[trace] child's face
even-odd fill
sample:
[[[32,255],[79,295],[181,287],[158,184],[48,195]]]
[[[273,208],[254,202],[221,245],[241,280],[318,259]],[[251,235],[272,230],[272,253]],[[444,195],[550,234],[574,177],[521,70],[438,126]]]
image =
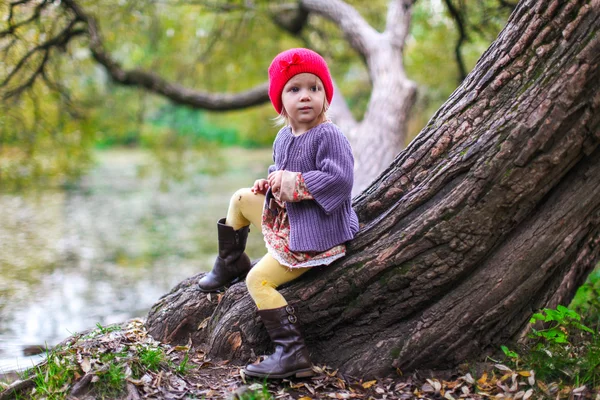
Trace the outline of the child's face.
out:
[[[325,98],[325,92],[324,87],[321,81],[316,75],[309,73],[301,73],[291,78],[286,84],[283,89],[282,96],[282,101],[283,107],[289,118],[290,124],[295,132],[308,130],[322,122]]]

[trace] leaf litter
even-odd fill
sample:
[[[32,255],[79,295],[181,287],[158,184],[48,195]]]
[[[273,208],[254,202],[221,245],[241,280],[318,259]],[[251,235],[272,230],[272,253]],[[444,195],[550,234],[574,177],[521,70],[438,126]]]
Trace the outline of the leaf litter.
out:
[[[473,376],[474,372],[455,373],[447,380],[420,371],[407,376],[390,377],[364,380],[344,375],[337,370],[323,365],[314,365],[315,376],[299,380],[287,379],[270,381],[249,379],[243,375],[242,366],[231,365],[228,360],[211,360],[202,350],[194,349],[192,344],[173,346],[155,341],[147,332],[142,319],[133,319],[108,332],[93,330],[71,337],[56,347],[38,370],[48,372],[48,363],[52,361],[73,372],[73,379],[57,389],[48,398],[89,400],[101,397],[119,399],[174,399],[197,398],[230,400],[252,398],[252,394],[268,391],[272,399],[299,399],[303,400],[324,399],[445,399],[449,400],[494,399],[526,400],[531,399],[600,399],[600,395],[585,387],[560,387],[557,382],[546,383],[536,380],[534,371],[516,371],[503,364],[486,364],[482,372]],[[12,398],[41,398],[32,383],[35,377],[33,370],[21,380],[0,386],[0,400]],[[122,387],[110,397],[105,397],[102,378],[112,366],[121,366]],[[148,354],[160,354],[157,364],[151,364]]]

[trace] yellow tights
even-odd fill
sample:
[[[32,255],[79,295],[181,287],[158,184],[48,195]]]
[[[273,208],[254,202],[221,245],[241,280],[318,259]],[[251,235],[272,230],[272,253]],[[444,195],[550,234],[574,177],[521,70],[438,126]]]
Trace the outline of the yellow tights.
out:
[[[282,307],[287,305],[285,298],[275,289],[279,286],[297,278],[309,270],[311,268],[289,268],[281,264],[268,253],[250,270],[246,278],[246,283],[248,290],[258,309],[270,309]],[[261,231],[262,214],[265,196],[261,194],[253,193],[248,187],[235,192],[231,199],[225,223],[237,230],[245,226],[252,224]]]

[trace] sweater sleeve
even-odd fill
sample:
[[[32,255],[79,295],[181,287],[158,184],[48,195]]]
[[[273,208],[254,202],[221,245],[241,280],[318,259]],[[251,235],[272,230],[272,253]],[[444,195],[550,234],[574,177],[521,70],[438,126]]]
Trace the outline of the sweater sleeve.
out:
[[[349,142],[344,135],[340,132],[338,128],[333,125],[323,131],[318,144],[316,165],[318,170],[309,171],[302,174],[307,187],[316,202],[324,211],[328,215],[332,213],[346,201],[351,195],[354,177],[353,176],[354,160]]]

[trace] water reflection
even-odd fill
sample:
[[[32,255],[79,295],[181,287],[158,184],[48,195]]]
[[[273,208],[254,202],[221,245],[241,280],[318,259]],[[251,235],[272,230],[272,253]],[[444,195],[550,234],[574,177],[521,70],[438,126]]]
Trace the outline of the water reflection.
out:
[[[72,333],[94,327],[96,323],[107,324],[145,315],[152,304],[185,277],[210,268],[216,254],[216,220],[225,213],[229,199],[235,189],[252,184],[254,180],[264,174],[271,157],[270,150],[234,150],[227,150],[226,159],[231,160],[223,174],[213,177],[197,174],[182,182],[168,182],[166,191],[164,179],[155,170],[147,174],[152,159],[141,151],[113,151],[98,153],[98,164],[76,189],[65,191],[38,191],[26,194],[0,194],[0,361],[22,356],[23,345],[40,344],[54,345]],[[251,231],[247,252],[254,258],[263,254],[264,248],[261,236]]]

